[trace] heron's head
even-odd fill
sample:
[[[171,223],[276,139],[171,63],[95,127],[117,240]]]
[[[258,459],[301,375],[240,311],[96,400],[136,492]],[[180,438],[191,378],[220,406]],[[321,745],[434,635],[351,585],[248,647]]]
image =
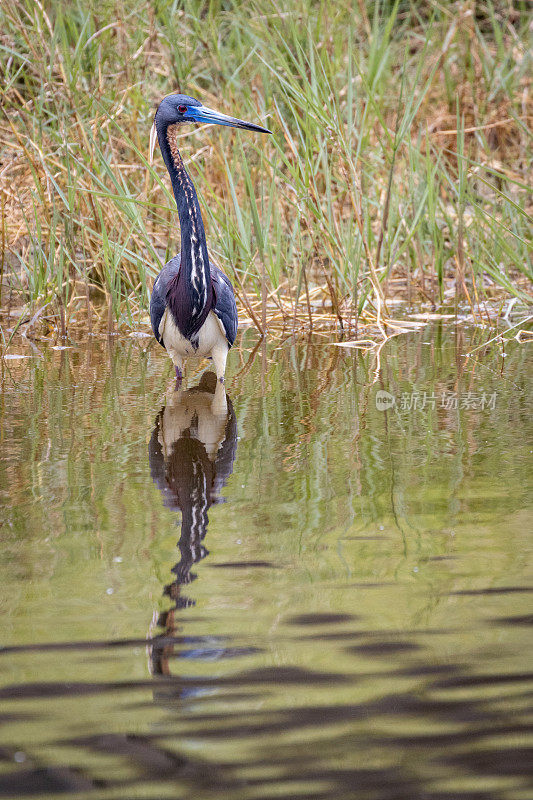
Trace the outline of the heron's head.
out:
[[[207,123],[239,128],[262,133],[272,133],[267,128],[225,115],[202,105],[199,101],[189,96],[181,94],[172,94],[162,100],[157,110],[152,131],[150,150],[151,154],[155,145],[155,132],[156,126],[162,125],[166,126],[185,123]]]

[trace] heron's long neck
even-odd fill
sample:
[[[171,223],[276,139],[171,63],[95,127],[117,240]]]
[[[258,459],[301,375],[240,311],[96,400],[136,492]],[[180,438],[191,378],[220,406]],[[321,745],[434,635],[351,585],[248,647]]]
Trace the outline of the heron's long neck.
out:
[[[184,282],[190,307],[189,313],[194,321],[206,316],[202,313],[210,304],[211,296],[211,278],[204,227],[197,196],[193,183],[183,164],[176,142],[177,125],[157,125],[157,133],[160,146],[171,180],[180,222],[181,236],[181,260],[180,279]]]

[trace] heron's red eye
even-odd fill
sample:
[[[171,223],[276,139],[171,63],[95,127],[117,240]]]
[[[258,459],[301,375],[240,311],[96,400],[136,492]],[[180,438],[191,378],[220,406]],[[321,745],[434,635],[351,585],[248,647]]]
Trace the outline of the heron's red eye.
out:
[[[179,105],[178,107],[178,111],[183,114],[184,113],[187,111],[187,106],[185,105]]]

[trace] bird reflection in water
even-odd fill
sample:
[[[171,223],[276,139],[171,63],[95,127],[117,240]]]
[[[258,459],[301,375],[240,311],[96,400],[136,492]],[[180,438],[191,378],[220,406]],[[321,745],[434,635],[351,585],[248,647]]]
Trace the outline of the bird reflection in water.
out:
[[[175,579],[165,587],[164,594],[170,597],[173,606],[155,619],[156,626],[165,632],[150,638],[149,653],[151,674],[169,675],[169,659],[173,654],[177,611],[194,604],[193,600],[183,595],[180,587],[193,581],[197,576],[190,569],[209,554],[204,542],[208,524],[208,510],[212,504],[224,501],[218,495],[232,472],[237,443],[237,424],[232,404],[223,384],[218,382],[214,373],[206,372],[197,386],[188,390],[178,389],[167,398],[167,404],[158,414],[149,445],[149,460],[152,479],[162,494],[164,505],[172,510],[181,512],[181,533],[178,543],[180,558],[172,570]]]

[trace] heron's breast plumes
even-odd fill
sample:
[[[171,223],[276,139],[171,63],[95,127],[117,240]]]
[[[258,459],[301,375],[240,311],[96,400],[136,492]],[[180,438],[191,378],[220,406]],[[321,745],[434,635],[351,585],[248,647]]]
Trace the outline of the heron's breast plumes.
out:
[[[167,139],[169,146],[174,165],[177,171],[180,172],[184,171],[184,166],[177,144],[178,124],[168,125],[167,132]]]

